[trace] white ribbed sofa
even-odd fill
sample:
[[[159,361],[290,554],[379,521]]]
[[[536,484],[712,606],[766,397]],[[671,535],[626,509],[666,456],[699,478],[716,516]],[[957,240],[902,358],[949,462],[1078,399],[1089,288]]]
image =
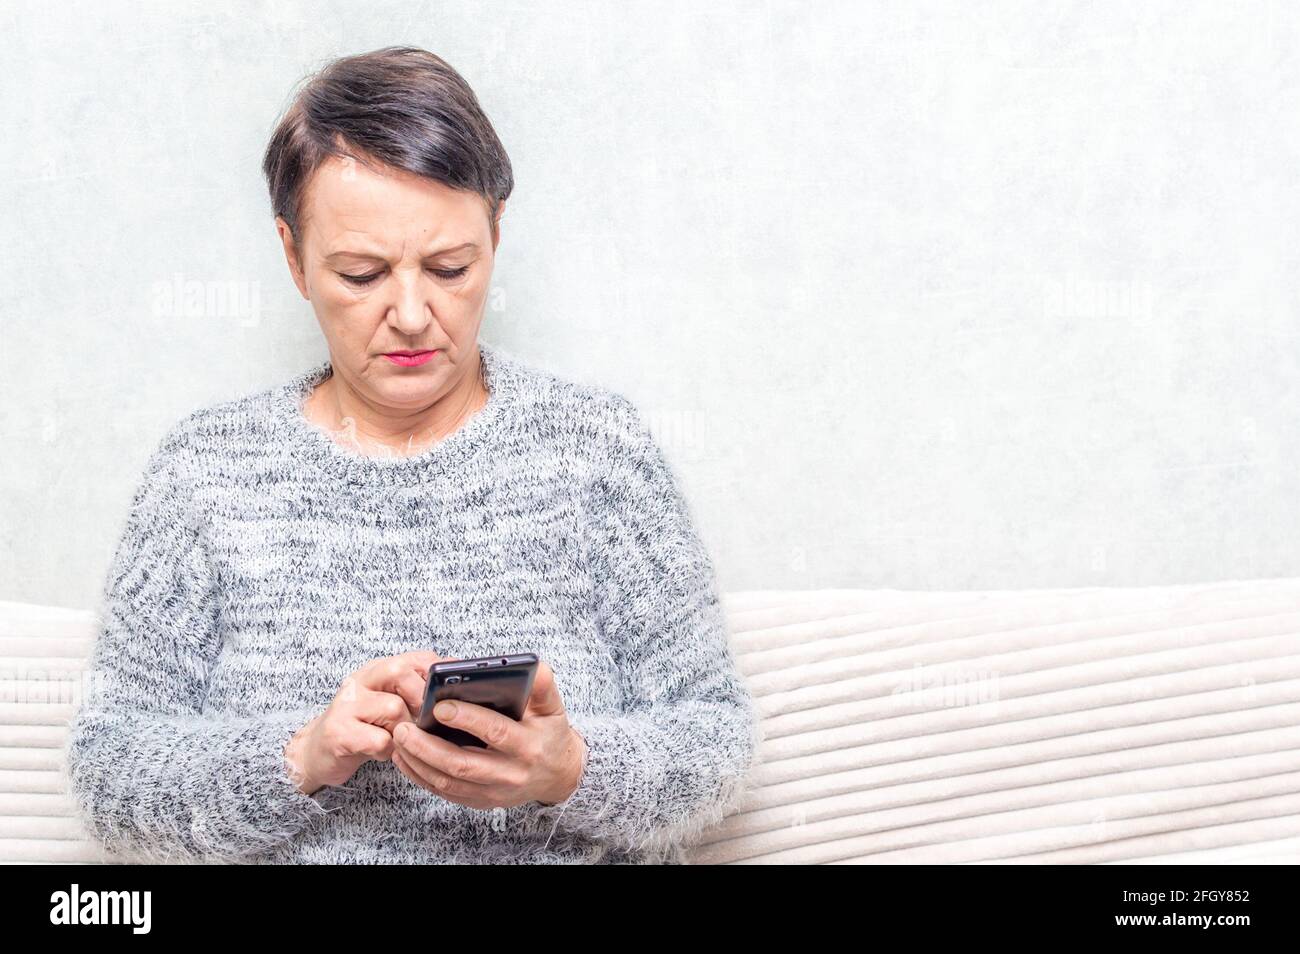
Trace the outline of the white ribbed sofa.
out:
[[[765,738],[748,796],[739,809],[690,848],[694,863],[1295,863],[1300,860],[1300,582],[1298,578],[1147,587],[971,592],[856,590],[732,593],[725,596],[737,659],[759,698]],[[95,636],[94,614],[0,602],[0,647],[7,689],[0,701],[0,862],[102,861],[97,846],[87,841],[62,790],[59,755],[79,673]]]

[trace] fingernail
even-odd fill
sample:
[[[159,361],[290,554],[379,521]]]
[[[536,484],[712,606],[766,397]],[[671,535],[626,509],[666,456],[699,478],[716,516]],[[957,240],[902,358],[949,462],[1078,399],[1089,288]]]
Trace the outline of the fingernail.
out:
[[[409,732],[409,725],[406,723],[402,723],[395,729],[394,738],[399,742],[404,741]]]
[[[450,702],[440,703],[436,708],[436,714],[441,721],[447,721],[453,718],[456,714],[457,708],[455,704]]]

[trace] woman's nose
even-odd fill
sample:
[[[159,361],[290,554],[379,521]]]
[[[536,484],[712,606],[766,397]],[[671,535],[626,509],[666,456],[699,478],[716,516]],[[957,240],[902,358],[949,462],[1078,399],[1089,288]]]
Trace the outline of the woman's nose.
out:
[[[432,319],[431,301],[419,276],[405,277],[394,283],[397,288],[396,296],[389,306],[389,322],[404,334],[417,335],[426,328]]]

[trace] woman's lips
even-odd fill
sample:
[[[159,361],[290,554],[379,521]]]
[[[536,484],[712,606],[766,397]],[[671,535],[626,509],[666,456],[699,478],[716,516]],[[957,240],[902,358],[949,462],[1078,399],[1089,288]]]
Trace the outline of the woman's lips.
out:
[[[402,351],[385,353],[384,357],[391,362],[402,367],[412,367],[422,365],[436,356],[438,350],[426,350],[422,351]]]

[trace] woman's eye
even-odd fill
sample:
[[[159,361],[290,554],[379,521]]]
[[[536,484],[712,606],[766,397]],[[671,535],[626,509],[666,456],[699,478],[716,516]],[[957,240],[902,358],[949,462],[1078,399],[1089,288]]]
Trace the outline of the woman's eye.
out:
[[[339,276],[348,283],[361,287],[368,286],[377,280],[383,273],[379,272],[363,275],[355,275],[339,272]],[[431,269],[435,275],[446,280],[457,279],[467,272],[469,265],[452,270]]]
[[[344,273],[339,273],[340,277],[352,284],[359,286],[365,286],[370,284],[376,280],[382,273],[374,273],[367,275],[356,276]]]

